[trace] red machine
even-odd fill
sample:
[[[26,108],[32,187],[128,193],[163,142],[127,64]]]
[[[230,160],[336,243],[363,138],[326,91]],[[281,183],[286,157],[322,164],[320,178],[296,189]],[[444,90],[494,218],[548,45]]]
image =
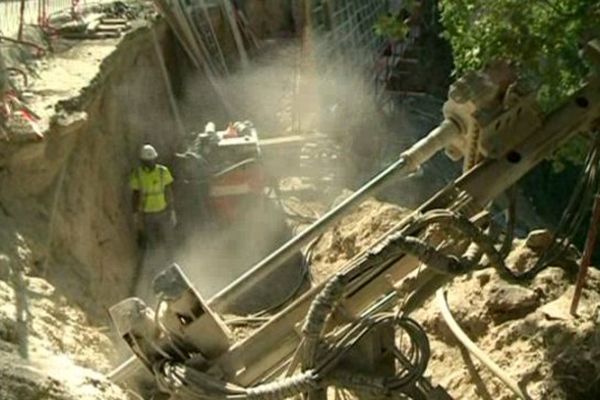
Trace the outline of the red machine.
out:
[[[213,171],[209,193],[210,198],[209,202],[217,218],[227,223],[231,223],[238,220],[239,214],[249,203],[253,203],[264,195],[268,180],[260,159],[261,153],[259,142],[256,130],[250,122],[230,124],[225,131],[217,132],[206,132],[214,138],[209,141],[210,151],[208,156],[211,169]]]

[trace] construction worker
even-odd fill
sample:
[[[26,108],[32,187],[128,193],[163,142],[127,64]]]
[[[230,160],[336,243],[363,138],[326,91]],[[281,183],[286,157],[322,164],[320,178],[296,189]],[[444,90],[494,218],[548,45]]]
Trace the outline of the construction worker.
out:
[[[132,202],[134,213],[134,222],[137,230],[143,233],[149,248],[156,249],[158,245],[164,244],[168,263],[173,261],[173,229],[177,223],[172,186],[174,180],[168,168],[157,163],[158,154],[153,146],[146,144],[141,148],[140,155],[141,165],[134,170],[130,178],[130,186],[133,191]]]

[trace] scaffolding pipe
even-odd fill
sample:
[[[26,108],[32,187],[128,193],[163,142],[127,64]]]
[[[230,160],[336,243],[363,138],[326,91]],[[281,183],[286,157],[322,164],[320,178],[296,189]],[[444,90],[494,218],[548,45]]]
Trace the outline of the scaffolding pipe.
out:
[[[231,27],[233,37],[237,48],[240,55],[241,64],[243,68],[247,68],[249,64],[248,57],[247,53],[245,49],[243,39],[240,32],[239,27],[237,23],[236,11],[231,3],[231,0],[225,0],[222,2],[226,17],[228,20]]]

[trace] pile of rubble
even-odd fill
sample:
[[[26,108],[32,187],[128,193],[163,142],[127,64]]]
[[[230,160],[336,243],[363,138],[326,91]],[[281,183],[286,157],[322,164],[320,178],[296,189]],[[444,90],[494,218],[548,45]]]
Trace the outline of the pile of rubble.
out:
[[[124,33],[128,31],[132,28],[132,21],[141,17],[144,13],[149,14],[149,7],[144,7],[143,3],[135,5],[126,3],[119,1],[114,2],[94,4],[75,14],[71,11],[66,11],[53,15],[49,22],[52,27],[54,34],[65,39],[99,39],[118,38]]]
[[[315,243],[312,249],[310,268],[313,282],[320,283],[342,267],[357,254],[373,245],[386,232],[408,215],[409,210],[392,204],[379,202],[371,197],[358,206],[357,210],[344,218],[330,230],[324,233]]]
[[[521,284],[510,283],[502,279],[494,268],[489,268],[458,277],[446,284],[449,306],[455,318],[468,336],[535,399],[595,399],[600,397],[600,335],[598,305],[600,301],[600,271],[591,269],[579,308],[579,317],[570,316],[569,311],[576,274],[576,252],[571,251],[560,262],[561,266],[550,266],[538,274],[532,281]],[[455,399],[512,399],[515,395],[464,349],[450,331],[441,315],[434,295],[412,315],[425,329],[430,339],[432,354],[427,374],[437,383],[445,387]],[[321,238],[313,250],[312,272],[318,281],[330,276],[354,256],[367,248],[406,214],[407,210],[370,199]],[[522,271],[531,268],[554,238],[548,231],[534,231],[525,239],[516,239],[506,261],[511,270]]]
[[[573,295],[576,270],[571,262],[560,266],[551,266],[542,271],[530,282],[519,284],[504,281],[493,268],[482,270],[455,279],[447,285],[448,302],[456,320],[470,338],[535,399],[596,399],[600,393],[600,332],[597,306],[600,302],[600,271],[591,268],[576,318],[569,314],[569,309]],[[472,359],[450,332],[441,316],[436,299],[431,299],[413,315],[423,324],[431,339],[432,355],[429,371],[434,379],[448,389],[456,399],[510,399],[515,397],[504,385],[476,360]],[[550,243],[551,235],[538,232],[524,240],[517,240],[506,262],[511,269],[519,270],[531,267]]]
[[[13,255],[0,254],[0,398],[7,400],[36,399],[65,400],[77,399],[104,400],[123,400],[129,398],[123,391],[106,380],[102,373],[110,370],[116,355],[111,353],[115,349],[105,331],[92,327],[83,311],[72,304],[44,279],[31,275],[36,268],[31,250],[23,238],[19,236]]]

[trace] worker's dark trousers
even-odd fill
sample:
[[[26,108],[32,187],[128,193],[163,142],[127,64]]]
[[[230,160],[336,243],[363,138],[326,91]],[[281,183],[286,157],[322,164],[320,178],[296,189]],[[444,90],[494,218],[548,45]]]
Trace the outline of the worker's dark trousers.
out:
[[[162,245],[167,259],[167,263],[170,263],[174,261],[173,228],[168,210],[156,213],[144,213],[144,232],[148,241],[147,245],[149,249],[156,250]]]

